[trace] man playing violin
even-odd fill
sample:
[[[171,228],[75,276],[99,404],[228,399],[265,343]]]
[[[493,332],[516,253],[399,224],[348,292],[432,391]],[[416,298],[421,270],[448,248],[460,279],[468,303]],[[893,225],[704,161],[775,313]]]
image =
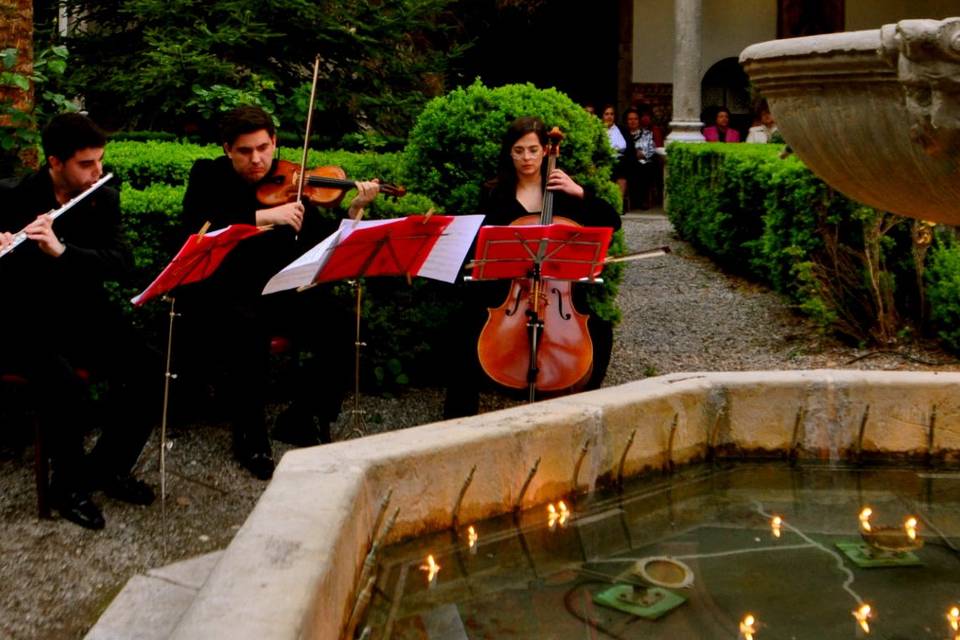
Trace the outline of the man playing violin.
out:
[[[235,458],[255,476],[265,480],[272,475],[274,464],[266,427],[265,411],[271,336],[280,335],[293,340],[294,346],[311,356],[299,358],[292,403],[279,417],[273,436],[300,446],[330,441],[329,423],[336,419],[348,385],[352,350],[350,312],[345,306],[334,303],[328,291],[287,292],[261,297],[264,285],[274,274],[335,230],[339,221],[323,214],[315,207],[295,200],[275,206],[261,204],[257,190],[269,181],[276,169],[276,131],[271,116],[258,107],[248,106],[235,109],[224,116],[220,126],[224,155],[214,160],[200,159],[192,167],[183,204],[184,233],[196,232],[207,221],[213,229],[241,223],[272,227],[269,231],[243,241],[228,256],[209,280],[182,288],[177,299],[194,344],[187,352],[203,352],[208,375],[219,379],[218,389],[232,423]],[[358,193],[349,206],[348,215],[357,218],[378,193],[377,182],[357,182]]]
[[[160,406],[159,394],[151,395],[150,373],[159,387],[161,367],[158,354],[147,347],[107,297],[104,282],[124,278],[132,268],[132,255],[122,236],[118,191],[102,186],[54,221],[46,213],[58,209],[101,179],[105,137],[92,121],[80,114],[64,114],[54,117],[41,134],[46,163],[39,171],[20,179],[0,180],[0,250],[12,245],[15,231],[25,233],[26,241],[0,259],[0,278],[6,304],[0,318],[0,334],[7,338],[0,352],[0,372],[27,378],[53,465],[52,502],[62,517],[90,529],[101,529],[106,522],[90,494],[100,488],[108,495],[127,502],[146,505],[155,499],[150,487],[130,475],[150,431],[152,410]],[[85,402],[89,394],[81,370],[108,384],[107,402],[98,403],[106,418],[102,434],[90,456],[84,456],[84,434],[90,420]]]

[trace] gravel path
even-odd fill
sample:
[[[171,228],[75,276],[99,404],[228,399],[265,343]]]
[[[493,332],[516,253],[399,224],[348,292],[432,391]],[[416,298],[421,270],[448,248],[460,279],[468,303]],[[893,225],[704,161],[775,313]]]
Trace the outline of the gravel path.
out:
[[[97,496],[108,522],[106,530],[95,534],[57,519],[44,521],[36,519],[31,448],[0,450],[0,638],[50,640],[82,637],[130,576],[158,566],[226,547],[265,487],[233,464],[229,452],[229,430],[216,423],[172,431],[168,464],[168,496],[165,511],[157,504],[149,508],[133,507]],[[668,244],[673,254],[630,263],[621,292],[623,320],[617,331],[614,354],[605,385],[614,385],[648,376],[683,371],[786,369],[837,367],[872,369],[960,370],[954,357],[934,349],[918,349],[898,354],[863,352],[820,337],[793,314],[781,297],[757,285],[724,274],[673,236],[671,227],[662,215],[626,215],[624,227],[631,251]],[[443,393],[435,389],[419,389],[397,398],[362,397],[368,431],[385,431],[440,419]],[[160,485],[155,455],[145,456],[144,478],[155,487]],[[493,393],[482,395],[483,411],[510,405],[516,402]],[[341,438],[350,437],[349,400],[334,433]],[[146,450],[157,453],[155,437]],[[278,457],[287,449],[277,446]]]

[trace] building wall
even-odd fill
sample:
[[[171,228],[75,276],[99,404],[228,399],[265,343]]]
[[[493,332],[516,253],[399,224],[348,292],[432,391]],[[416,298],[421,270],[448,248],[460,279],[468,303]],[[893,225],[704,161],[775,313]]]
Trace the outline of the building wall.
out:
[[[776,38],[777,0],[739,0],[733,3],[728,0],[703,0],[703,39],[701,74],[721,59],[738,56],[747,45]],[[673,66],[674,0],[635,0],[633,7],[634,26],[632,56],[632,82],[639,84],[672,83]],[[960,16],[960,0],[847,0],[845,10],[846,30],[871,29],[906,18]]]
[[[956,16],[960,16],[960,0],[847,0],[845,11],[845,27],[847,31],[874,29],[886,24],[909,18],[934,18],[939,19]]]
[[[738,0],[735,4],[725,0],[703,0],[703,43],[701,65],[701,74],[706,72],[713,64],[725,58],[739,56],[740,51],[750,44],[776,38],[776,0]],[[634,0],[633,83],[672,83],[673,69],[674,0]]]

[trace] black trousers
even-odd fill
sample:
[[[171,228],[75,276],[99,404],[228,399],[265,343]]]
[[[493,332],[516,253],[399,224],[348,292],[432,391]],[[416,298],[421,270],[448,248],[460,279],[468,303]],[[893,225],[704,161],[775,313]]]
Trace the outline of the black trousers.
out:
[[[0,369],[21,375],[29,381],[30,400],[37,410],[42,432],[51,460],[55,487],[64,490],[93,490],[112,476],[129,473],[140,455],[153,426],[161,416],[163,374],[160,355],[123,321],[104,321],[78,326],[66,320],[57,332],[41,331],[37,340],[13,340],[6,346]],[[101,435],[91,453],[85,457],[84,435],[96,427],[101,427]],[[91,382],[97,386],[97,401],[91,399]],[[89,373],[92,377],[87,381],[78,375],[79,369]]]
[[[175,370],[183,379],[212,384],[234,431],[235,443],[257,450],[269,448],[266,421],[266,407],[270,385],[271,338],[278,336],[288,339],[292,347],[291,359],[295,370],[282,394],[291,401],[301,415],[317,417],[321,425],[336,420],[352,376],[354,329],[350,308],[319,287],[303,293],[283,292],[267,296],[222,298],[201,289],[177,297],[180,315],[175,333]]]

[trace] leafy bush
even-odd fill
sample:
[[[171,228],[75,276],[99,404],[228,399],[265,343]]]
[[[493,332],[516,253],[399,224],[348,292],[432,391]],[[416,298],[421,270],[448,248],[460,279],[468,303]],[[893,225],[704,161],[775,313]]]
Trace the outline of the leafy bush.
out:
[[[396,143],[402,137],[427,98],[442,91],[447,69],[463,50],[459,42],[475,38],[450,0],[385,0],[376,3],[227,0],[211,3],[174,0],[66,0],[58,5],[37,4],[47,14],[60,8],[81,21],[66,37],[79,64],[68,80],[74,93],[84,95],[87,107],[111,128],[150,128],[176,132],[199,131],[209,140],[217,114],[241,102],[262,104],[283,123],[305,123],[315,57],[321,53],[315,105],[319,117],[312,128],[328,145],[337,144],[342,135],[374,128]]]
[[[770,284],[775,289],[788,295],[818,324],[860,341],[893,342],[902,332],[899,318],[919,315],[900,311],[918,303],[920,296],[898,291],[897,283],[916,278],[908,232],[902,218],[863,207],[838,194],[812,174],[794,155],[780,160],[781,145],[671,145],[668,150],[668,214],[678,234],[728,268]]]
[[[927,287],[927,296],[930,306],[930,320],[939,337],[951,350],[960,351],[960,245],[951,237],[942,233],[937,235],[930,253],[925,275],[925,280]]]
[[[40,49],[33,58],[29,75],[17,71],[20,52],[17,48],[0,49],[0,87],[11,88],[25,93],[33,85],[33,103],[27,111],[20,104],[0,99],[0,119],[8,124],[0,127],[0,167],[5,175],[13,170],[31,169],[39,165],[40,145],[40,124],[57,113],[76,111],[79,107],[59,92],[59,83],[64,76],[69,55],[66,46],[54,46]]]

